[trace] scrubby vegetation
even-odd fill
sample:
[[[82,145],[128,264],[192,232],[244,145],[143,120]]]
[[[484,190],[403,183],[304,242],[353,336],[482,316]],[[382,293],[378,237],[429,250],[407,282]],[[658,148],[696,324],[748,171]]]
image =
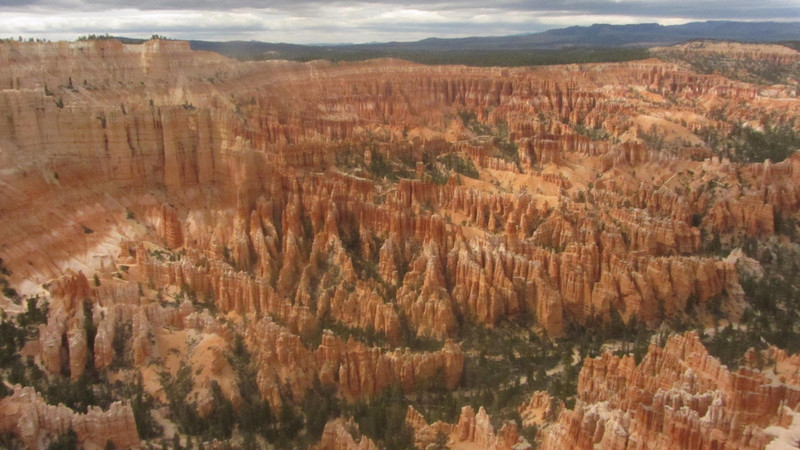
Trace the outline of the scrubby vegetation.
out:
[[[689,64],[693,70],[703,74],[720,74],[728,78],[750,83],[763,84],[797,84],[798,75],[800,75],[800,63],[788,63],[767,59],[752,58],[747,56],[733,57],[722,52],[703,52],[683,51],[678,47],[650,51],[654,56],[672,62],[683,62]],[[796,46],[798,42],[789,42],[783,44],[789,47]]]
[[[370,149],[370,159],[369,163],[365,162],[364,149],[350,148],[339,151],[335,154],[335,166],[344,172],[351,173],[360,176],[366,176],[376,181],[383,182],[396,183],[401,178],[415,178],[415,174],[412,160],[392,158],[377,151],[374,145],[366,144]]]
[[[67,433],[60,436],[48,445],[47,450],[74,450],[78,448],[78,439],[76,434],[72,427],[70,427]]]
[[[644,59],[649,56],[648,50],[642,48],[612,47],[594,47],[586,46],[578,48],[554,49],[518,48],[504,49],[423,49],[405,48],[388,44],[377,46],[309,46],[286,44],[272,44],[255,42],[247,43],[219,43],[195,41],[191,43],[197,49],[215,51],[240,60],[283,59],[304,62],[319,60],[326,60],[334,62],[347,61],[359,61],[378,58],[397,58],[424,64],[437,65],[459,64],[484,67],[501,66],[506,67],[605,62],[619,62]]]
[[[4,266],[2,257],[0,260],[0,288],[2,288],[2,295],[15,302],[19,302],[20,298],[16,290],[10,286],[9,282],[7,278],[11,273],[9,269]]]
[[[102,40],[113,39],[115,38],[107,33],[103,35],[98,34],[94,34],[82,35],[77,38],[77,41],[83,41]]]
[[[47,305],[37,297],[25,299],[27,310],[16,315],[16,320],[12,320],[4,311],[0,309],[0,371],[7,372],[9,381],[16,382],[24,379],[26,366],[30,361],[23,362],[19,353],[25,343],[29,340],[38,338],[38,326],[46,322],[47,318]]]
[[[700,132],[715,154],[726,157],[735,162],[742,163],[763,162],[768,159],[774,162],[781,162],[800,148],[800,134],[788,125],[782,124],[775,125],[767,123],[763,127],[763,131],[739,124],[735,125],[729,133],[723,134],[715,130],[706,129]]]
[[[508,125],[504,122],[492,125],[481,122],[473,112],[461,111],[459,115],[465,127],[471,131],[477,138],[482,138],[487,137],[491,138],[491,143],[494,148],[494,156],[513,163],[521,170],[517,143],[510,140],[508,129]]]
[[[576,134],[585,136],[589,138],[594,141],[600,141],[608,139],[608,133],[604,129],[600,128],[588,128],[583,125],[579,124],[574,126],[574,130]]]
[[[733,368],[738,367],[741,357],[748,348],[763,349],[770,345],[774,345],[791,353],[800,353],[800,342],[797,338],[800,328],[800,283],[797,276],[800,271],[800,248],[795,244],[789,245],[778,245],[774,242],[761,242],[751,241],[745,248],[751,256],[760,261],[764,269],[764,277],[757,278],[750,274],[742,274],[741,284],[746,294],[749,305],[738,325],[728,324],[706,339],[709,352],[720,359],[723,363]]]
[[[472,160],[467,157],[463,157],[455,153],[449,153],[438,158],[438,161],[444,164],[447,169],[452,170],[459,174],[475,179],[479,178],[479,173],[472,161]]]
[[[381,448],[401,450],[413,447],[413,436],[411,430],[405,425],[406,411],[406,402],[400,389],[397,385],[371,400],[342,405],[345,416],[352,416],[359,425],[359,431],[377,443]]]
[[[318,441],[327,422],[334,417],[352,418],[359,428],[354,437],[367,436],[383,448],[409,448],[413,445],[411,432],[405,425],[406,410],[409,404],[421,412],[429,422],[439,420],[456,422],[462,406],[484,407],[489,413],[497,430],[507,420],[521,422],[517,408],[533,391],[544,390],[570,407],[575,405],[578,376],[586,358],[599,356],[604,350],[632,356],[640,363],[651,343],[661,344],[670,332],[698,329],[710,351],[731,367],[740,363],[741,355],[750,347],[761,349],[773,344],[794,352],[800,351],[800,344],[795,337],[800,330],[800,286],[795,278],[800,269],[797,216],[783,213],[776,208],[775,223],[776,237],[745,240],[744,234],[734,236],[712,235],[704,228],[699,255],[719,259],[731,252],[733,243],[744,244],[746,253],[760,262],[765,270],[763,278],[743,271],[740,278],[749,306],[739,324],[728,324],[723,313],[724,299],[721,295],[700,301],[695,293],[689,299],[686,313],[679,312],[667,318],[663,301],[658,305],[649,304],[647,324],[632,319],[625,323],[619,312],[613,311],[606,317],[575,317],[577,310],[562,297],[552,303],[565,314],[566,336],[551,340],[533,317],[532,299],[527,297],[520,313],[516,307],[493,304],[488,307],[500,306],[499,321],[487,327],[473,323],[470,308],[463,305],[463,297],[455,297],[455,285],[465,278],[453,273],[452,267],[474,269],[479,300],[506,290],[533,296],[532,290],[522,284],[540,272],[554,281],[556,271],[568,270],[574,250],[565,242],[576,236],[571,228],[580,233],[582,241],[593,244],[591,250],[577,256],[588,259],[599,253],[604,259],[602,269],[584,279],[596,281],[598,274],[610,264],[605,259],[621,257],[622,251],[593,250],[611,241],[637,256],[626,264],[637,266],[651,256],[655,258],[695,252],[681,249],[661,242],[648,246],[660,238],[643,227],[632,231],[633,225],[621,225],[619,218],[636,208],[649,209],[644,196],[648,175],[643,168],[647,163],[636,162],[619,148],[610,149],[618,154],[592,158],[602,163],[602,169],[585,175],[575,160],[564,159],[558,165],[571,172],[561,174],[536,166],[528,180],[512,179],[521,171],[520,150],[502,117],[502,109],[486,107],[477,111],[451,111],[441,116],[448,129],[452,124],[466,142],[451,145],[442,139],[410,139],[397,143],[400,130],[383,141],[366,132],[334,147],[320,159],[331,158],[337,169],[354,177],[344,177],[359,189],[339,191],[339,186],[319,191],[319,196],[299,183],[299,178],[287,178],[281,182],[298,189],[279,195],[276,182],[275,199],[269,199],[269,207],[251,216],[251,222],[243,222],[244,232],[250,227],[252,241],[248,241],[239,228],[230,236],[222,232],[224,225],[216,226],[212,240],[193,249],[187,236],[186,250],[179,251],[155,249],[156,244],[147,243],[147,255],[134,255],[138,268],[130,260],[119,266],[118,276],[125,281],[141,281],[138,288],[141,303],[152,301],[152,307],[168,309],[167,319],[152,322],[176,339],[184,339],[179,346],[164,343],[164,335],[151,334],[153,348],[159,348],[146,371],[157,367],[164,398],[150,397],[145,390],[157,383],[154,378],[143,379],[133,361],[133,328],[128,309],[121,309],[113,324],[114,336],[110,343],[113,356],[110,367],[100,370],[94,367],[94,342],[98,332],[92,318],[108,314],[110,308],[101,301],[95,306],[87,301],[83,303],[83,316],[89,357],[84,375],[72,380],[69,365],[62,360],[61,373],[50,375],[44,373],[31,357],[22,359],[19,354],[25,343],[37,339],[38,327],[47,321],[47,305],[38,297],[24,298],[8,283],[9,272],[0,264],[0,283],[4,294],[15,307],[25,307],[13,319],[0,312],[0,381],[32,386],[50,403],[61,403],[81,413],[93,406],[107,407],[112,401],[123,400],[130,403],[140,437],[152,441],[166,437],[159,423],[166,419],[169,430],[177,430],[172,442],[162,444],[164,448],[195,447],[197,442],[232,441],[243,448],[262,448],[267,445],[277,448],[306,447]],[[397,348],[415,351],[439,351],[444,344],[442,336],[449,336],[461,346],[465,360],[462,378],[455,390],[446,389],[442,373],[416,381],[414,392],[405,392],[396,384],[371,399],[349,398],[347,392],[340,394],[334,385],[323,384],[319,378],[302,380],[311,386],[302,398],[287,385],[276,383],[273,391],[262,393],[258,386],[265,381],[241,334],[245,331],[232,325],[274,313],[273,304],[266,308],[264,302],[268,296],[268,302],[285,301],[310,313],[307,317],[287,316],[292,314],[303,315],[294,310],[272,320],[301,335],[301,342],[309,349],[318,348],[325,329],[345,341],[352,339],[385,352],[392,352]],[[411,179],[447,186],[438,196],[452,195],[454,184],[467,183],[480,189],[490,181],[500,189],[491,189],[492,197],[470,199],[467,214],[453,206],[441,211],[445,218],[414,222],[420,218],[428,219],[437,212],[429,193],[437,191],[421,183],[413,183],[414,194],[423,199],[418,204],[404,205],[399,224],[390,223],[391,227],[403,230],[399,235],[403,241],[393,268],[400,281],[412,269],[419,275],[424,267],[425,282],[445,296],[452,295],[452,316],[436,316],[436,320],[455,317],[451,325],[458,330],[451,335],[449,325],[436,339],[418,335],[407,314],[416,313],[404,305],[398,305],[397,292],[404,284],[385,280],[379,269],[379,251],[387,236],[383,231],[373,233],[364,221],[355,220],[354,216],[365,217],[391,197],[401,181]],[[743,123],[728,129],[722,127],[705,129],[703,136],[715,153],[742,163],[757,163],[769,159],[776,162],[787,158],[800,144],[800,135],[790,126],[765,118],[763,128],[756,129]],[[171,315],[187,299],[198,313],[205,310],[197,322],[213,317],[214,326],[227,327],[218,336],[233,341],[225,354],[236,378],[210,382],[201,386],[198,367],[190,365],[184,348],[193,349],[197,342],[197,335],[211,329],[180,325],[179,314]],[[334,263],[334,259],[312,250],[317,248],[312,224],[319,221],[308,210],[327,203],[327,195],[334,199],[341,192],[354,192],[357,197],[368,181],[372,181],[375,195],[364,208],[345,206],[336,209],[338,236],[355,273],[353,277]],[[399,338],[391,339],[383,332],[377,330],[385,318],[365,320],[366,312],[356,321],[340,322],[342,316],[333,313],[334,306],[325,307],[322,290],[340,286],[343,292],[353,293],[357,288],[369,295],[375,294],[398,315]],[[706,202],[702,196],[718,187],[716,179],[712,173],[702,182],[704,191],[696,191],[701,200],[676,204],[675,211],[647,211],[669,235],[671,222],[690,221],[692,226],[701,228],[713,202]],[[692,182],[671,173],[663,191],[654,192],[652,202],[673,200],[672,189],[678,201],[693,188]],[[567,114],[560,124],[549,122],[555,128],[572,131],[595,141],[610,140],[605,128],[594,128],[570,123]],[[297,268],[313,261],[313,265],[294,274],[302,278],[302,292],[299,286],[277,289],[284,275],[275,272]],[[655,126],[639,134],[651,150],[664,148],[664,129]],[[89,286],[103,292],[122,282],[93,274]],[[436,241],[439,229],[457,229],[451,217],[463,218],[460,234],[446,236],[442,243]],[[288,234],[286,227],[288,219],[280,213],[295,206],[301,217],[291,225],[298,233]],[[614,211],[601,217],[613,223],[613,227],[584,220],[599,217],[597,208],[611,204]],[[178,275],[179,263],[182,268],[225,268],[221,275],[206,272],[194,278],[188,269]],[[215,303],[214,293],[239,289],[237,301]],[[176,285],[165,286],[135,278],[143,272],[155,279],[169,275]],[[528,227],[516,237],[514,232],[502,233],[502,223],[511,224],[513,220]],[[293,266],[288,253],[291,235],[296,238],[299,266]],[[53,448],[67,448],[75,445],[70,434],[53,441]],[[260,222],[269,231],[270,245],[256,239]],[[141,268],[141,257],[148,257],[165,272]],[[467,248],[474,253],[475,259],[459,261],[452,256]],[[438,263],[448,270],[438,270],[428,253],[421,259],[423,245],[426,252],[440,253]],[[220,220],[239,222],[242,217],[238,211],[220,215]],[[512,192],[515,186],[524,185],[527,206]],[[616,181],[627,186],[620,198],[614,198],[613,185]],[[487,281],[494,275],[496,280],[506,277],[510,283],[499,283],[492,287]],[[271,267],[256,274],[252,260]],[[241,307],[238,301],[245,297],[245,302],[259,302],[255,308]],[[524,429],[523,434],[532,442],[536,434],[536,429]],[[549,116],[539,115],[540,125],[560,114],[554,111]],[[505,256],[494,256],[491,246],[506,249]],[[612,132],[617,133],[613,122],[597,122]],[[643,212],[642,217],[632,214],[626,221],[650,220]],[[635,278],[636,289],[641,289],[649,278]],[[429,237],[419,239],[422,227],[430,227]],[[513,259],[526,257],[530,259],[527,268]],[[481,173],[476,166],[475,161],[493,169]],[[142,228],[152,227],[143,222],[152,221],[152,212],[142,219]],[[0,383],[0,397],[10,394],[4,383]],[[0,436],[0,445],[13,446],[10,439]],[[132,211],[126,210],[125,217],[129,220],[138,220]],[[549,220],[556,209],[563,222]],[[635,315],[638,305],[634,304],[624,315]],[[539,233],[530,228],[533,222],[538,227],[547,221]],[[246,110],[238,109],[236,117],[247,118]],[[565,281],[557,286],[560,296],[565,292]],[[260,181],[266,187],[267,175],[259,172]],[[462,178],[479,178],[483,174],[485,179],[477,183]],[[195,106],[184,102],[183,110],[195,110]],[[694,205],[703,202],[708,204],[699,212]],[[201,221],[184,229],[201,229]],[[82,225],[85,235],[95,234],[91,229]],[[458,199],[466,195],[456,191],[451,197]],[[66,335],[61,349],[66,352],[68,348]],[[652,176],[652,185],[665,180]],[[305,197],[292,205],[286,201],[301,197]],[[308,317],[311,325],[297,325]],[[619,58],[636,53],[619,52]],[[482,234],[486,241],[471,240]],[[418,285],[411,281],[404,286],[413,288]],[[169,355],[159,354],[167,345]],[[248,281],[237,287],[234,280]],[[509,115],[507,120],[518,122],[514,115]],[[551,265],[545,268],[548,251]],[[630,300],[621,296],[627,309]],[[356,327],[353,323],[369,323],[363,327]],[[110,385],[109,378],[122,380]],[[493,225],[483,227],[484,218]],[[148,293],[144,293],[143,284],[148,284]],[[517,238],[530,238],[521,244]],[[658,309],[654,319],[649,312]],[[194,395],[198,390],[207,398]],[[267,246],[268,259],[262,251]],[[225,395],[231,388],[235,395]],[[403,129],[404,138],[411,132]],[[242,199],[251,193],[241,192]],[[199,405],[206,406],[201,415]],[[501,170],[509,173],[496,176]],[[609,172],[612,176],[600,181]],[[524,270],[529,271],[527,275],[519,275]],[[382,214],[387,208],[376,209]],[[265,225],[270,222],[275,231]],[[689,289],[698,290],[694,284]]]

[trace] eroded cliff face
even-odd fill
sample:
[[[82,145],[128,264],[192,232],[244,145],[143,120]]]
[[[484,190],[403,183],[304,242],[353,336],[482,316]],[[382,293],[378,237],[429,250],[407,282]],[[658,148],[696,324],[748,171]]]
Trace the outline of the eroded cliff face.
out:
[[[759,87],[652,59],[628,63],[514,69],[425,66],[394,60],[347,63],[235,62],[211,53],[191,52],[186,43],[155,40],[136,46],[103,40],[52,44],[2,42],[0,48],[0,252],[11,284],[24,294],[40,293],[50,301],[49,315],[29,353],[47,373],[77,380],[88,370],[141,373],[145,392],[165,402],[164,382],[187,366],[196,377],[187,398],[206,416],[220,393],[236,407],[244,401],[230,351],[239,338],[254,365],[258,394],[273,406],[300,402],[317,381],[349,401],[365,401],[396,385],[407,394],[434,382],[452,390],[462,383],[465,355],[460,346],[467,324],[495,327],[512,320],[552,338],[615,317],[654,326],[695,306],[716,305],[734,321],[746,306],[735,262],[714,254],[712,236],[731,244],[776,235],[776,218],[796,218],[800,207],[800,155],[776,163],[738,164],[715,156],[699,135],[729,130],[732,121],[756,124],[766,113],[797,129],[800,101],[762,93]],[[656,422],[638,426],[627,415],[649,392],[613,405],[589,387],[603,376],[582,375],[579,408],[561,413],[564,430],[582,424],[591,403],[598,417],[612,415],[629,442],[680,442]],[[419,442],[426,443],[440,431],[481,447],[507,448],[517,443],[517,429],[493,430],[484,410],[469,409],[455,425],[426,426],[409,411]],[[730,446],[767,442],[745,427],[755,419],[735,416],[742,428],[721,430]],[[727,375],[675,396],[706,395],[694,410],[703,418],[717,398],[704,392],[739,375]],[[538,397],[524,410],[523,419],[533,424],[553,415],[561,406]],[[544,442],[583,445],[595,436],[552,433]],[[326,428],[324,442],[347,440],[347,427],[339,422]],[[695,416],[683,411],[668,420],[690,430]],[[340,448],[369,447],[372,441],[351,439]],[[587,362],[585,371],[613,362]],[[616,439],[617,431],[598,435],[600,440]],[[4,297],[3,308],[20,310]],[[763,414],[777,408],[770,399]]]
[[[733,373],[708,354],[695,333],[671,336],[663,348],[653,345],[640,364],[636,364],[631,356],[617,357],[608,352],[598,358],[586,360],[579,378],[577,403],[574,409],[562,411],[556,423],[540,431],[543,448],[763,448],[769,444],[780,446],[787,436],[796,432],[794,421],[800,396],[800,385],[780,373],[796,373],[798,365],[789,362],[785,354],[771,350],[765,356],[773,353],[782,364],[762,366],[760,370],[744,367]],[[779,375],[782,382],[775,382]]]
[[[322,436],[321,441],[311,448],[322,450],[374,450],[378,448],[368,437],[362,437],[357,442],[354,438],[350,430],[358,430],[357,424],[347,422],[343,419],[337,419],[326,424]]]
[[[743,43],[708,41],[694,41],[675,46],[652,49],[652,53],[669,60],[682,61],[700,69],[702,65],[706,71],[710,69],[729,77],[753,82],[774,85],[767,91],[772,95],[788,96],[796,95],[796,89],[790,88],[794,74],[800,66],[800,58],[797,52],[790,48],[782,46],[767,46]],[[782,83],[789,86],[780,86]]]
[[[154,42],[138,46],[99,41],[59,45],[5,43],[3,56],[10,88],[4,91],[3,156],[13,191],[5,194],[4,256],[19,279],[42,281],[67,269],[113,271],[121,238],[148,239],[153,230],[166,250],[197,250],[245,275],[249,285],[268,279],[275,294],[351,326],[370,327],[397,341],[401,312],[415,333],[440,338],[456,336],[458,321],[466,318],[490,325],[505,317],[527,316],[556,336],[563,334],[564,318],[579,323],[594,315],[607,317],[611,308],[654,324],[659,303],[668,314],[682,309],[690,295],[703,302],[720,294],[738,302],[736,274],[722,263],[691,256],[702,250],[701,229],[714,233],[772,234],[774,209],[793,213],[798,205],[797,187],[792,185],[793,160],[757,173],[710,160],[699,162],[674,157],[678,147],[648,147],[637,138],[649,125],[670,127],[676,141],[692,142],[692,128],[723,125],[693,112],[692,124],[677,111],[665,120],[652,115],[660,104],[633,97],[620,86],[645,90],[649,95],[698,96],[735,105],[742,116],[753,117],[765,109],[750,86],[715,77],[688,76],[677,67],[651,60],[582,70],[574,66],[540,70],[427,67],[396,61],[333,65],[284,63],[234,64],[210,54],[194,54],[182,43]],[[428,178],[390,183],[358,164],[364,147],[368,158],[420,160],[456,151],[475,162],[482,181],[438,186]],[[497,145],[477,134],[501,126],[515,149],[509,160],[497,157]],[[215,298],[223,310],[261,312],[256,305]],[[353,290],[337,290],[327,268],[334,263]],[[33,201],[49,214],[69,217],[68,223],[45,222],[40,213],[27,211]],[[58,60],[73,61],[34,77],[32,68]],[[615,139],[593,140],[578,134],[587,128]],[[457,114],[475,110],[474,122],[460,123]],[[738,185],[720,195],[708,185]],[[208,286],[200,274],[182,274]],[[386,301],[397,298],[397,307],[387,308]]]
[[[412,393],[419,383],[442,382],[445,388],[453,390],[460,381],[464,357],[456,344],[447,341],[441,351],[424,353],[397,349],[392,352],[382,352],[380,348],[367,346],[352,339],[343,341],[328,330],[323,331],[322,341],[316,349],[306,349],[299,336],[267,319],[251,326],[246,337],[246,342],[259,368],[258,381],[261,392],[270,394],[270,403],[276,405],[281,405],[280,389],[285,386],[289,387],[295,400],[302,400],[307,390],[312,387],[315,374],[323,385],[338,386],[338,393],[345,398],[370,398],[392,386],[401,386],[405,392]]]
[[[632,354],[620,357],[608,351],[598,358],[587,358],[579,375],[577,404],[568,410],[561,401],[542,391],[537,391],[519,405],[522,426],[538,426],[537,448],[553,449],[726,448],[792,448],[796,446],[797,426],[797,407],[800,402],[800,387],[796,377],[800,367],[797,355],[790,356],[773,347],[756,354],[752,349],[744,355],[745,366],[736,371],[730,371],[707,352],[695,332],[670,336],[662,348],[653,342],[640,364],[636,364]],[[477,413],[466,405],[455,423],[436,422],[431,425],[413,406],[408,409],[405,422],[414,432],[414,442],[418,449],[445,442],[449,448],[476,448],[509,449],[532,448],[531,443],[521,437],[514,420],[505,424],[496,432],[491,419],[483,408]]]
[[[93,449],[106,448],[109,442],[117,448],[133,448],[138,446],[140,442],[131,406],[114,403],[105,411],[98,408],[92,408],[85,414],[77,413],[62,405],[54,406],[48,404],[30,387],[13,386],[13,394],[0,400],[0,429],[5,433],[14,433],[27,448],[42,448],[54,437],[65,434],[70,428],[76,433],[78,443],[82,448]]]

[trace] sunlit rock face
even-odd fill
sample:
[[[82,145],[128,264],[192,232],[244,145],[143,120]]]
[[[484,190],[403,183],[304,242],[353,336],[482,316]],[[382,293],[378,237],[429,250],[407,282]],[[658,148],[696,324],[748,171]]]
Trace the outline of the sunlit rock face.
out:
[[[563,411],[555,424],[542,431],[542,448],[564,448],[570,446],[581,448],[762,448],[768,445],[784,448],[786,436],[798,433],[794,419],[800,398],[800,386],[796,383],[775,383],[775,372],[784,372],[789,368],[784,365],[779,369],[761,371],[744,368],[732,372],[708,354],[695,332],[671,337],[663,348],[653,345],[640,364],[636,365],[631,356],[620,358],[607,353],[598,358],[586,360],[579,377],[578,400],[575,409]],[[786,355],[778,352],[776,361],[786,362]],[[797,370],[796,360],[792,371]]]
[[[236,406],[241,402],[228,349],[238,336],[256,366],[258,391],[274,405],[300,400],[317,381],[350,401],[368,399],[395,385],[407,393],[435,382],[454,390],[462,380],[465,356],[459,344],[466,323],[497,327],[510,320],[557,338],[591,323],[635,320],[653,327],[695,305],[718,301],[725,316],[738,319],[744,300],[736,265],[708,250],[714,236],[724,239],[768,238],[776,233],[775,217],[796,217],[800,206],[800,155],[777,162],[742,164],[713,155],[700,135],[728,130],[732,118],[755,125],[770,110],[797,129],[800,102],[781,93],[654,59],[624,63],[505,69],[420,65],[392,59],[350,63],[237,62],[169,40],[127,46],[111,39],[71,43],[1,43],[0,52],[0,255],[20,293],[44,295],[51,302],[48,318],[30,352],[46,372],[79,379],[87,367],[102,370],[127,359],[145,376],[144,389],[163,400],[157,373],[189,364],[197,375],[191,395],[203,414],[216,387]],[[759,447],[769,440],[762,430],[794,390],[773,391],[759,374],[727,371],[709,358],[698,341],[689,335],[671,339],[664,350],[653,349],[641,365],[607,356],[587,361],[581,374],[578,406],[561,412],[557,424],[543,434],[545,446],[708,445]],[[508,448],[519,440],[514,426],[494,430],[484,410],[465,409],[456,425],[428,425],[409,412],[420,443],[441,431],[482,447]],[[326,426],[321,448],[371,448],[372,440],[356,441],[342,422]],[[92,419],[113,421],[121,447],[135,444],[124,409],[112,409]],[[98,431],[66,412],[57,410],[60,434],[71,422],[82,442]],[[543,396],[525,408],[531,422],[554,407]],[[35,443],[39,432],[11,418],[6,428]],[[753,383],[753,398],[744,399],[742,383]]]
[[[27,448],[42,448],[54,436],[65,434],[70,428],[76,433],[78,442],[83,448],[104,448],[110,441],[116,448],[130,448],[138,446],[140,442],[131,406],[114,403],[105,411],[94,407],[84,414],[77,413],[62,405],[55,406],[47,404],[32,388],[15,386],[12,394],[0,400],[2,411],[0,415],[0,431],[14,433]]]
[[[619,357],[608,352],[597,358],[586,358],[578,380],[578,399],[574,408],[569,409],[545,392],[537,391],[519,407],[523,426],[540,425],[537,440],[540,448],[555,449],[570,448],[621,449],[644,448],[660,449],[673,448],[791,448],[798,431],[796,410],[800,400],[800,386],[797,382],[798,358],[772,347],[757,354],[751,350],[743,358],[750,363],[760,362],[761,370],[746,367],[731,371],[708,353],[695,332],[670,336],[663,347],[653,344],[640,363],[636,364],[632,356]],[[519,436],[516,422],[510,421],[496,433],[484,408],[477,413],[466,405],[455,423],[436,422],[431,424],[411,406],[408,410],[405,422],[413,431],[417,448],[428,448],[441,434],[452,447],[475,445],[479,448],[509,449],[529,448],[530,443]]]

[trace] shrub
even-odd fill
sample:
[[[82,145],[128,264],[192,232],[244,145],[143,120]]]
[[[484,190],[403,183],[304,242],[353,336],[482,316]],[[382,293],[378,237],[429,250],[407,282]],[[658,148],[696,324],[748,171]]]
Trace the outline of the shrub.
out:
[[[463,158],[455,153],[451,153],[440,157],[437,159],[444,164],[447,168],[465,176],[476,179],[479,178],[479,173],[470,158]]]

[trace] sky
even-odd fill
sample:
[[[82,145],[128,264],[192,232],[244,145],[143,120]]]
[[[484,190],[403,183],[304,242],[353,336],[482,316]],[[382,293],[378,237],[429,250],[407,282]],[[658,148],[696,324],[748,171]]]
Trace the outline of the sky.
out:
[[[672,0],[668,2],[649,0],[445,0],[392,2],[387,0],[342,1],[297,0],[0,0],[0,37],[44,38],[50,40],[73,40],[82,35],[99,34],[146,38],[156,33],[170,38],[225,41],[230,40],[251,40],[305,44],[413,41],[433,37],[497,36],[537,32],[574,25],[652,23],[671,25],[710,20],[783,21],[800,21],[800,0]]]

